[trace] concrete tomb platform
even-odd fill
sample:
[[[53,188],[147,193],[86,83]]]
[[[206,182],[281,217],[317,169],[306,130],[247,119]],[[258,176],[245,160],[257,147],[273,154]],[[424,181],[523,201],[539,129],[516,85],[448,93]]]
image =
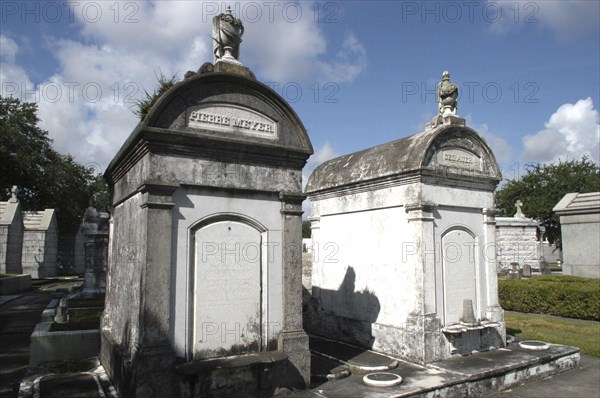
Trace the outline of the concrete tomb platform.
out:
[[[454,356],[448,359],[428,364],[424,366],[400,360],[397,367],[384,372],[402,377],[402,384],[390,387],[374,387],[366,385],[363,380],[365,372],[353,372],[349,377],[334,379],[319,383],[314,376],[311,393],[303,396],[336,397],[406,397],[410,396],[433,397],[452,397],[481,396],[510,388],[523,383],[542,378],[578,367],[580,356],[578,348],[552,344],[545,350],[530,350],[521,348],[516,344],[511,344],[507,347],[487,352],[480,352],[467,356]],[[311,338],[311,350],[316,354],[317,349],[325,350],[330,354],[334,354],[348,362],[353,359],[345,357],[350,352],[345,344]],[[371,353],[370,358],[378,361],[384,356],[365,350],[361,351]],[[314,355],[319,358],[315,362],[322,361],[320,355]],[[364,359],[366,355],[358,354]],[[362,350],[355,347],[356,352]]]
[[[46,362],[42,365],[32,368],[29,375],[21,381],[18,398],[61,398],[66,397],[89,398],[119,398],[118,394],[112,385],[97,357],[92,357],[83,360]]]
[[[364,383],[365,372],[349,372],[346,366],[338,364],[344,357],[347,362],[352,360],[365,366],[374,365],[389,357],[343,343],[311,337],[311,348],[313,352],[311,363],[311,391],[284,391],[286,397],[345,397],[406,397],[410,396],[441,397],[487,396],[501,390],[506,390],[526,382],[545,378],[563,371],[577,368],[579,363],[579,348],[550,344],[547,350],[527,350],[511,343],[507,348],[466,356],[457,356],[425,366],[397,360],[397,368],[385,370],[385,374],[401,376],[403,383],[392,387],[379,387],[369,386]],[[32,375],[22,381],[19,396],[21,398],[37,396],[44,398],[69,391],[72,386],[78,386],[78,396],[99,396],[92,394],[102,391],[106,397],[118,397],[96,357],[85,361],[48,363],[41,367],[35,368]],[[318,350],[325,351],[339,357],[325,358]],[[356,353],[360,359],[346,357],[352,352]],[[44,387],[55,386],[54,392]],[[185,372],[185,367],[177,370]]]
[[[331,359],[318,354],[313,354],[311,357],[311,383],[319,385],[328,380],[336,380],[350,376],[350,371],[345,365],[341,364],[334,358]]]
[[[315,336],[310,336],[309,345],[312,353],[341,363],[350,371],[355,374],[389,370],[398,367],[398,361],[385,355],[377,353],[344,343]]]

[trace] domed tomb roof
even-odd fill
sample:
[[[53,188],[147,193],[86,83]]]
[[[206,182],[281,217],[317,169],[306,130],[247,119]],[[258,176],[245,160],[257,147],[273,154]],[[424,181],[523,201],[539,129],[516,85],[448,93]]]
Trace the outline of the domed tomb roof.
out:
[[[306,187],[306,192],[311,195],[359,186],[413,178],[436,177],[436,181],[442,184],[460,180],[468,180],[495,187],[501,179],[500,169],[491,150],[485,141],[475,130],[460,124],[444,124],[417,134],[350,154],[338,157],[323,163],[311,174]]]
[[[301,168],[313,151],[312,144],[299,117],[286,101],[269,87],[251,78],[239,74],[222,72],[197,73],[177,84],[162,95],[147,115],[132,132],[108,167],[107,176],[111,179],[117,178],[135,161],[135,157],[147,147],[154,151],[168,150],[172,153],[179,153],[184,156],[192,154],[204,155],[208,151],[213,157],[217,153],[230,157],[249,156],[259,162],[297,165]]]

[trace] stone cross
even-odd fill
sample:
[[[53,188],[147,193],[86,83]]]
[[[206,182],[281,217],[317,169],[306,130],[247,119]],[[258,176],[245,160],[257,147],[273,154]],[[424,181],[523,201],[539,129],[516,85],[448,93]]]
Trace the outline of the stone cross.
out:
[[[521,200],[517,200],[515,204],[517,211],[513,217],[516,218],[526,218],[526,217],[522,210],[523,202],[522,204]]]
[[[15,185],[14,185],[11,190],[11,197],[9,201],[12,203],[17,203],[18,201],[17,195],[19,190],[17,189],[19,188]]]

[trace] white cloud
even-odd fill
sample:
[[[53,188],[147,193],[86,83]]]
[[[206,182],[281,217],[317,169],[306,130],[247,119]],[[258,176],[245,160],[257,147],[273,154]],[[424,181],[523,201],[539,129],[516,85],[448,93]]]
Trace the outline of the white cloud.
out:
[[[144,90],[152,91],[157,84],[155,75],[161,72],[168,77],[176,75],[180,80],[187,70],[196,70],[205,62],[212,61],[212,17],[224,11],[225,3],[193,1],[98,2],[94,1],[77,1],[70,4],[76,22],[80,28],[79,36],[58,40],[51,38],[45,41],[57,58],[59,67],[52,76],[36,87],[41,127],[48,131],[58,152],[73,154],[80,163],[106,166],[138,122],[132,111],[135,101],[144,97]],[[247,1],[231,3],[235,15],[242,19],[246,30],[241,50],[241,62],[253,68],[260,80],[286,82],[314,79],[318,76],[337,82],[354,80],[366,66],[366,52],[355,35],[348,34],[339,51],[328,51],[327,41],[319,25],[315,23],[309,9],[310,4],[280,3],[270,10],[262,3],[252,3],[261,7],[259,17]],[[19,48],[15,41],[3,35],[0,39],[2,67],[0,76],[3,82],[19,82],[18,94],[22,94],[21,83],[30,89],[34,87],[23,68],[14,62]],[[63,94],[56,98],[52,95],[57,86]],[[2,95],[7,94],[3,84]]]
[[[600,4],[598,1],[578,0],[580,1],[571,0],[569,1],[551,1],[535,2],[539,7],[539,20],[542,25],[551,29],[562,39],[573,39],[583,34],[590,32],[598,33],[600,21]]]
[[[292,4],[300,10],[299,14],[294,12],[280,13],[274,12],[272,22],[265,16],[259,22],[245,25],[248,32],[244,40],[241,56],[242,62],[257,65],[257,75],[266,80],[284,83],[300,80],[305,81],[312,79],[326,79],[326,81],[343,82],[353,81],[366,67],[366,51],[354,34],[348,32],[339,51],[328,49],[328,43],[318,24],[314,23],[310,3],[290,3],[283,3],[282,9],[288,4]],[[295,15],[303,15],[296,20]]]
[[[8,37],[0,34],[0,61],[8,63],[13,63],[15,59],[16,54],[18,50],[18,46],[15,41]]]
[[[19,52],[19,45],[12,39],[4,35],[0,35],[0,95],[5,96],[13,95],[19,97],[24,88],[31,89],[33,86],[24,69],[15,63],[16,54]]]
[[[367,60],[366,50],[353,34],[349,33],[346,37],[341,50],[336,56],[336,61],[331,63],[319,62],[318,65],[322,72],[318,74],[329,80],[339,82],[352,81],[366,68]]]
[[[329,56],[326,39],[318,24],[314,22],[310,4],[291,2],[235,2],[230,4],[233,8],[233,13],[243,21],[245,28],[240,58],[244,64],[256,66],[255,73],[264,80],[282,82],[310,79],[321,76],[337,82],[352,81],[366,66],[366,50],[352,32],[347,35],[340,51],[334,51],[335,57]],[[128,2],[128,11],[120,10],[120,23],[115,23],[115,7],[113,3],[88,2],[78,2],[83,10],[87,4],[95,5],[89,9],[101,7],[103,18],[92,24],[83,12],[77,13],[85,37],[103,43],[109,43],[122,50],[137,54],[159,54],[163,57],[171,60],[194,61],[193,65],[178,62],[178,71],[196,70],[204,61],[212,61],[212,17],[223,11],[226,4],[212,1],[172,1]],[[128,14],[133,23],[123,23]],[[335,58],[329,62],[323,58]]]
[[[486,20],[490,23],[490,30],[496,33],[504,34],[510,30],[520,26],[532,26],[552,30],[560,40],[573,40],[585,34],[598,32],[600,23],[600,3],[595,0],[543,1],[533,2],[529,0],[487,0],[486,6],[489,12],[483,12],[487,16]]]
[[[560,106],[557,111],[552,114],[544,129],[534,134],[522,137],[524,152],[521,158],[528,161],[547,162],[570,159],[578,159],[586,155],[596,162],[600,162],[600,118],[598,110],[594,109],[593,99],[589,98],[579,100],[575,104],[567,103]]]

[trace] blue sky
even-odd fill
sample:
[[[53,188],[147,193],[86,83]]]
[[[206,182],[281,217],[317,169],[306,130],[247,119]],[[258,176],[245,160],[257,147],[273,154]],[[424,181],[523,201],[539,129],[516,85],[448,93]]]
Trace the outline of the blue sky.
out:
[[[42,127],[48,130],[56,149],[102,171],[138,122],[131,110],[134,101],[155,87],[158,72],[183,78],[184,73],[212,60],[210,19],[230,5],[246,27],[240,60],[293,105],[306,126],[316,151],[305,171],[306,176],[315,165],[327,159],[417,133],[436,113],[435,85],[445,69],[461,87],[458,113],[489,142],[499,161],[505,178],[519,177],[526,163],[578,159],[585,154],[599,162],[600,46],[600,1],[335,1],[294,3],[271,1],[242,2],[202,1],[111,1],[4,1],[0,3],[0,82],[2,95],[13,95],[38,103]]]

